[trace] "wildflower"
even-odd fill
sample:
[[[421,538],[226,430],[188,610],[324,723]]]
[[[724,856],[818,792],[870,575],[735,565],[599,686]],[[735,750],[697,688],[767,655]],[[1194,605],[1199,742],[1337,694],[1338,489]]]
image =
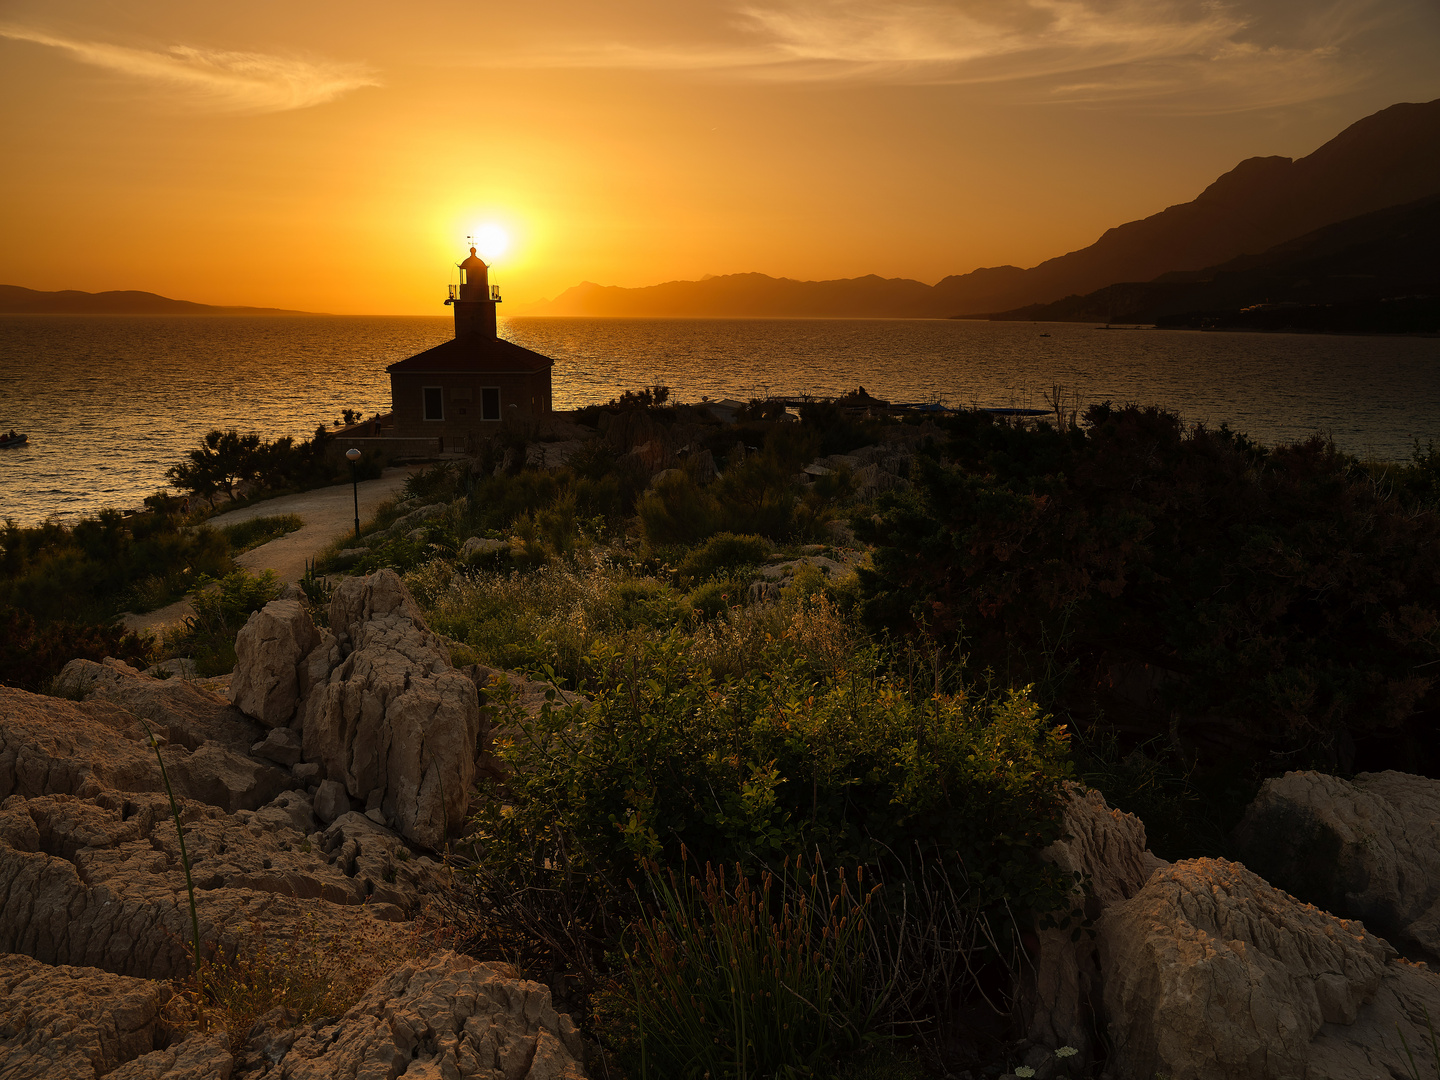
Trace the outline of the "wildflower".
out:
[[[1066,1045],[1058,1048],[1055,1052],[1056,1058],[1063,1059],[1075,1056],[1078,1052],[1077,1048]]]

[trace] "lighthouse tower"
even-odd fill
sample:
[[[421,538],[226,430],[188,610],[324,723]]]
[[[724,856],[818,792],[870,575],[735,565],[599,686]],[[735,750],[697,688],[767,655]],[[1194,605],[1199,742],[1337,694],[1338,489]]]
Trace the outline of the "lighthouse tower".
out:
[[[496,307],[501,300],[498,287],[492,287],[488,280],[488,266],[476,253],[476,248],[471,246],[469,257],[459,264],[461,282],[458,287],[451,286],[451,295],[445,302],[454,306],[455,339],[465,341],[473,341],[479,344],[495,340],[497,336]]]

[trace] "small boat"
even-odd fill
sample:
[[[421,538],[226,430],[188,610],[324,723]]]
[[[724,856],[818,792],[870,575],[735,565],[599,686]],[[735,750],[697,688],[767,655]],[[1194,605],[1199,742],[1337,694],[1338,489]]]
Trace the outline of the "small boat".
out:
[[[4,448],[17,447],[25,444],[28,440],[28,435],[22,433],[13,435],[0,435],[0,448]]]

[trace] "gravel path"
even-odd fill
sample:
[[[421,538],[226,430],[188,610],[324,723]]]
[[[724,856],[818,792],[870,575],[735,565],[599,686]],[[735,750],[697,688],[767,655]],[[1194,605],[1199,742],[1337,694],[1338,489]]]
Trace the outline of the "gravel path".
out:
[[[218,528],[261,517],[296,513],[304,523],[300,529],[237,556],[235,563],[255,573],[273,569],[282,582],[297,582],[304,574],[305,562],[338,537],[353,531],[355,519],[354,495],[351,484],[343,484],[263,501],[207,519],[207,524]],[[369,519],[381,503],[399,493],[412,470],[406,467],[387,468],[380,478],[359,483],[358,487],[360,521]],[[127,629],[160,631],[194,613],[187,599],[141,615],[127,614],[122,619]]]

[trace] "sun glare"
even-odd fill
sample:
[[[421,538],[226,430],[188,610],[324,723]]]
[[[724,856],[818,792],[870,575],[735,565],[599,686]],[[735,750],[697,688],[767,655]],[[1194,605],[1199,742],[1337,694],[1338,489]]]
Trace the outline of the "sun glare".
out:
[[[492,224],[486,224],[478,228],[473,235],[474,245],[481,257],[487,261],[492,261],[505,253],[509,246],[509,237],[506,231],[498,225]]]

